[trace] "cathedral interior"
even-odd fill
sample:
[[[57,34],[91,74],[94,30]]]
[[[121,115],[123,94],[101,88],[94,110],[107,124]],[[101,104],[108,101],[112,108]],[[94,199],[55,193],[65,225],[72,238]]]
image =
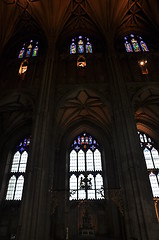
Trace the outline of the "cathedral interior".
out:
[[[159,0],[0,0],[0,240],[131,240],[159,240],[159,40]]]

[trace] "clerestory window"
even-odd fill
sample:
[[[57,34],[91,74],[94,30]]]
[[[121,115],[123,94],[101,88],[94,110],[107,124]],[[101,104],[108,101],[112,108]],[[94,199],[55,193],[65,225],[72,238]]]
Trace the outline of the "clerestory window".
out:
[[[80,54],[84,54],[84,53],[88,54],[93,53],[92,46],[88,37],[79,36],[74,38],[73,37],[72,42],[70,46],[70,54],[76,54],[76,53]]]
[[[80,135],[73,141],[70,152],[69,157],[69,185],[70,195],[69,200],[95,199],[103,199],[103,195],[101,195],[101,191],[103,191],[103,183],[102,168],[102,164],[101,153],[99,145],[95,139],[90,135],[86,133],[84,133]]]
[[[149,51],[147,46],[145,42],[143,40],[141,36],[133,34],[131,34],[129,35],[124,37],[124,43],[126,51],[127,52],[147,52]]]

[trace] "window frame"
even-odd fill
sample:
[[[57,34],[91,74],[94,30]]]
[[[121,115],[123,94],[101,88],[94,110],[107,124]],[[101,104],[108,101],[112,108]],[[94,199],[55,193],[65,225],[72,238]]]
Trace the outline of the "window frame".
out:
[[[104,182],[103,165],[103,161],[102,152],[101,148],[94,137],[91,135],[85,132],[84,132],[80,134],[73,140],[71,147],[70,145],[70,148],[68,154],[68,179],[69,199],[67,200],[72,201],[91,200],[103,200],[104,198]],[[94,198],[89,197],[88,194],[89,196],[88,191],[91,189],[85,189],[85,191],[86,193],[84,198],[80,198],[79,195],[79,191],[82,189],[79,189],[79,178],[82,174],[83,176],[83,182],[85,179],[87,183],[89,180],[88,178],[91,174],[93,178],[92,179],[93,185],[95,186],[94,189],[92,189],[94,192]],[[82,170],[79,170],[77,164],[76,169],[77,167],[76,171],[74,171],[70,170],[70,155],[72,151],[74,151],[77,153],[77,154],[76,158],[78,162],[78,152],[82,150],[84,153],[84,168],[86,169]],[[84,134],[86,138],[87,137],[91,137],[93,142],[95,139],[96,143],[96,148],[92,150],[91,149],[91,147],[93,144],[92,145],[86,144],[80,144],[80,150],[75,151],[75,147],[74,149],[75,146],[79,147],[79,144],[74,144],[75,141],[78,142],[78,137],[82,138]],[[73,190],[75,191],[77,196],[76,199],[70,197],[71,195],[70,180],[71,176],[75,176],[76,177],[77,187]],[[93,170],[87,170],[88,161],[86,155],[86,153],[89,151],[87,150],[91,150],[92,152],[93,158]],[[101,168],[101,170],[95,170],[95,163],[94,154],[96,150],[98,150],[100,154]],[[102,184],[100,189],[96,189],[97,183],[96,177],[99,175],[100,175],[102,180]],[[89,146],[85,148],[84,147],[85,145]],[[100,194],[100,198],[99,196]]]
[[[17,144],[14,148],[12,152],[13,153],[9,153],[10,157],[9,163],[8,164],[9,166],[7,170],[6,185],[5,189],[4,200],[7,202],[20,202],[22,199],[24,189],[25,177],[27,169],[28,158],[29,154],[30,141],[31,137],[29,136],[25,136],[27,137],[21,138],[22,140],[17,142],[19,142],[19,145]],[[11,199],[7,199],[8,190],[9,186],[9,182],[10,180],[13,176],[16,178],[15,186],[13,192],[13,198]],[[16,192],[18,184],[17,183],[21,176],[23,177],[22,191],[20,199],[16,199]],[[18,170],[16,171],[11,171],[12,169],[14,157],[17,152],[21,153],[20,154],[20,156],[18,166]],[[21,163],[23,153],[27,152],[27,158],[26,162],[25,171],[19,171],[19,170]],[[24,142],[26,142],[26,146],[24,146]],[[20,147],[24,149],[23,150],[21,149],[20,151]],[[23,145],[20,146],[20,144],[21,144]]]

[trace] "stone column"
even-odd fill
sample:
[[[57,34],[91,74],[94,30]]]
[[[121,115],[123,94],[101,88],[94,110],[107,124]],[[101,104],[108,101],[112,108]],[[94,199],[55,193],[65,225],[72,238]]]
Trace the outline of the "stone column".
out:
[[[53,123],[51,123],[52,119],[54,104],[54,91],[52,91],[54,83],[55,75],[54,67],[55,63],[55,42],[53,38],[51,38],[50,43],[46,57],[44,61],[44,73],[41,80],[42,82],[41,84],[39,97],[37,100],[37,107],[35,115],[33,130],[31,140],[31,144],[29,156],[26,176],[20,217],[17,235],[17,240],[40,240],[49,239],[50,223],[50,195],[51,195],[49,190],[53,176],[50,174],[53,174],[54,145],[54,140],[52,136],[52,127]],[[52,103],[52,107],[50,107],[50,102]]]
[[[128,94],[127,86],[122,75],[119,59],[116,54],[115,50],[111,49],[110,54],[108,53],[106,57],[106,60],[109,67],[110,84],[112,100],[112,125],[114,142],[114,146],[116,158],[116,165],[120,180],[121,188],[123,194],[124,206],[124,221],[126,229],[126,239],[142,240],[153,239],[157,240],[158,236],[157,224],[154,211],[153,200],[151,194],[151,190],[147,173],[146,169],[144,165],[144,161],[143,156],[141,151],[133,112]],[[151,230],[149,226],[152,226]]]

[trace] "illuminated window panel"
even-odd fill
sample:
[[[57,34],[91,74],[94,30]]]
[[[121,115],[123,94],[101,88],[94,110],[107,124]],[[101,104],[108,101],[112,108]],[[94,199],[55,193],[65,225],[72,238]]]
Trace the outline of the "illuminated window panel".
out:
[[[94,170],[93,159],[93,152],[89,149],[86,153],[86,159],[87,167],[87,171],[93,171]]]
[[[145,52],[149,51],[147,46],[145,42],[141,41],[140,40],[140,45],[143,52]]]
[[[14,155],[11,169],[11,172],[18,172],[19,164],[21,155],[20,154],[18,150]]]
[[[98,173],[95,180],[96,182],[97,196],[98,199],[102,199],[105,197],[99,193],[101,189],[103,186],[103,179],[101,175],[99,174]]]
[[[8,185],[7,193],[6,196],[6,200],[13,200],[15,188],[16,182],[16,177],[13,175],[10,179]]]
[[[24,151],[21,156],[21,159],[19,168],[19,172],[25,172],[26,170],[27,161],[28,157],[28,153],[25,151]]]
[[[133,48],[135,52],[140,52],[141,51],[139,45],[137,41],[133,38],[131,41]]]
[[[153,168],[153,164],[151,155],[150,151],[146,148],[144,150],[144,155],[146,163],[148,169],[152,169]]]
[[[159,168],[159,155],[157,150],[153,147],[151,151],[151,152],[153,159],[155,168]]]
[[[32,57],[36,57],[38,54],[38,42],[36,42],[36,45],[33,50]]]
[[[89,38],[87,38],[86,49],[86,53],[92,53],[93,52],[92,49],[92,45],[89,41]]]
[[[24,177],[22,176],[20,176],[17,181],[15,193],[14,200],[21,200],[22,196],[23,187],[24,183]]]
[[[93,190],[88,190],[88,199],[95,199],[95,189],[91,189]]]
[[[70,154],[70,171],[77,171],[77,152],[74,150],[72,150]]]
[[[24,57],[25,49],[25,43],[19,53],[18,58],[23,58]]]
[[[159,187],[156,175],[152,173],[149,175],[149,177],[150,181],[153,194],[154,197],[159,197]]]
[[[72,44],[70,46],[70,54],[76,54],[76,44],[74,43],[74,39],[72,39]]]
[[[97,148],[94,153],[94,159],[95,167],[95,171],[101,171],[102,169],[101,158],[101,154],[99,150]]]
[[[129,44],[127,40],[125,43],[125,48],[127,52],[133,52],[133,51],[132,47],[130,43]]]
[[[78,47],[78,53],[84,53],[84,43],[82,39],[82,36],[79,36]]]
[[[85,155],[83,151],[81,149],[78,153],[78,171],[85,171]]]
[[[70,200],[77,199],[77,191],[75,191],[77,188],[77,177],[74,175],[73,174],[70,178],[70,193],[72,193],[70,197]]]

